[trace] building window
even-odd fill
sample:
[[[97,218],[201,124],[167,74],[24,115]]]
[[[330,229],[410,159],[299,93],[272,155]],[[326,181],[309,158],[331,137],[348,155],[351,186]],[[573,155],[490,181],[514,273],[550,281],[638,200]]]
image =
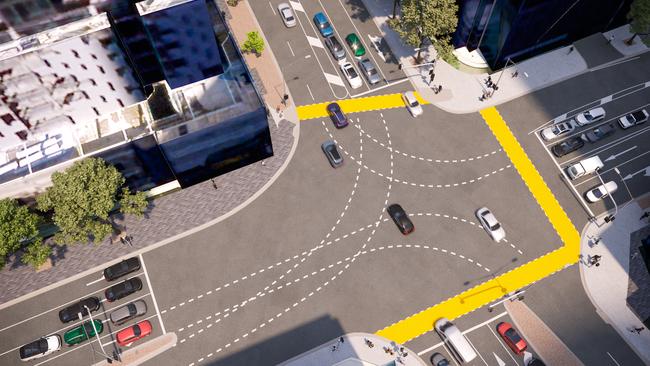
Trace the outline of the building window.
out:
[[[7,125],[11,125],[11,122],[15,120],[13,116],[10,114],[5,114],[0,117]]]

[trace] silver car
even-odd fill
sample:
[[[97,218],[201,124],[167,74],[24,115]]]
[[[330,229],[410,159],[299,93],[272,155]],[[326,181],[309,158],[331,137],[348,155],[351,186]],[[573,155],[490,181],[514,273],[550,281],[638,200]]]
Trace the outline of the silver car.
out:
[[[281,17],[286,27],[291,28],[291,27],[295,27],[297,24],[296,20],[295,15],[291,7],[286,3],[280,3],[278,6],[278,10]]]
[[[147,308],[146,303],[142,300],[137,300],[119,308],[115,310],[110,314],[110,318],[113,323],[117,325],[122,324],[129,320],[143,315],[147,312]]]
[[[402,98],[408,110],[414,118],[418,116],[423,114],[423,110],[415,95],[412,91],[408,91],[403,93],[402,94]]]
[[[598,107],[591,110],[586,111],[575,116],[575,120],[578,125],[582,126],[593,123],[597,122],[604,119],[606,114],[605,110],[602,107]]]
[[[330,36],[326,38],[325,38],[324,42],[336,60],[342,60],[346,58],[346,54],[344,49],[342,45],[335,36]]]
[[[490,236],[495,242],[499,242],[504,239],[506,235],[504,230],[496,218],[487,207],[480,207],[476,212],[476,216],[483,228],[487,231]]]
[[[378,71],[372,62],[367,58],[366,58],[359,61],[359,67],[362,72],[368,81],[372,85],[378,83],[381,81]]]
[[[343,159],[337,148],[336,144],[332,140],[328,140],[321,145],[323,151],[331,165],[334,168],[340,167],[343,163]]]

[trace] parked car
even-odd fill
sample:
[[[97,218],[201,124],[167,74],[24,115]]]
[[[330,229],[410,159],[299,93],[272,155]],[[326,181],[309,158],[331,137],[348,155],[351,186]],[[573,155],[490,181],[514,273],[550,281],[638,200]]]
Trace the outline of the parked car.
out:
[[[431,362],[433,366],[449,366],[451,365],[449,361],[442,354],[438,353],[434,353],[431,357]]]
[[[520,355],[527,349],[527,345],[525,341],[521,338],[517,332],[510,323],[506,322],[502,322],[497,325],[497,330],[498,332],[512,351],[518,355]]]
[[[604,109],[602,107],[598,107],[593,109],[579,114],[575,116],[575,120],[578,125],[582,126],[596,122],[604,119],[606,114]]]
[[[333,102],[327,105],[326,109],[330,118],[333,122],[336,128],[343,128],[347,126],[349,122],[346,116],[342,111],[338,103]]]
[[[321,12],[320,12],[316,14],[315,15],[313,19],[313,20],[316,26],[323,37],[328,37],[334,33],[333,29],[326,16]]]
[[[648,119],[649,114],[645,109],[641,109],[634,112],[628,114],[620,118],[619,119],[619,125],[624,129],[646,122]]]
[[[329,162],[333,168],[340,167],[343,163],[343,159],[337,148],[336,144],[333,141],[329,140],[320,145]]]
[[[97,334],[101,334],[103,331],[103,325],[100,320],[94,319],[91,324],[91,321],[87,321],[71,329],[64,333],[64,339],[65,343],[71,346],[82,342],[96,335],[95,330],[97,330]]]
[[[346,42],[348,45],[352,50],[355,57],[361,57],[365,55],[366,51],[358,36],[354,33],[351,33],[346,36]]]
[[[117,343],[121,346],[125,346],[146,336],[150,334],[152,330],[152,325],[148,320],[144,320],[134,325],[119,331],[116,336]]]
[[[83,317],[89,314],[86,307],[90,309],[91,312],[97,311],[100,306],[100,302],[99,298],[95,297],[89,297],[67,307],[59,311],[59,318],[63,323],[67,323],[74,320],[79,320],[78,314],[81,313]]]
[[[361,71],[371,85],[378,84],[381,80],[378,71],[374,64],[366,57],[358,62],[359,67]]]
[[[333,56],[336,60],[342,60],[346,58],[346,54],[344,49],[340,42],[339,43],[338,39],[333,35],[330,36],[325,38],[324,42],[327,47],[330,51]]]
[[[289,5],[288,3],[280,3],[278,6],[278,11],[280,15],[285,26],[289,28],[294,27],[297,25],[296,19],[293,10]]]
[[[581,137],[584,141],[595,142],[605,138],[615,133],[615,125],[612,123],[608,124],[605,124],[597,127],[587,132],[582,134]]]
[[[499,242],[504,239],[506,235],[504,229],[490,210],[486,207],[482,207],[477,210],[475,214],[480,223],[484,229],[490,236],[495,242]]]
[[[356,89],[362,86],[363,84],[361,79],[351,63],[349,62],[345,62],[340,65],[340,67],[348,82],[353,89]]]
[[[577,150],[583,147],[585,143],[580,137],[572,137],[557,144],[552,147],[551,150],[556,157],[561,157],[572,152]]]
[[[612,193],[616,191],[618,187],[615,181],[611,181],[600,185],[591,189],[585,193],[585,196],[588,201],[592,203],[600,200]]]
[[[414,118],[418,116],[423,114],[423,110],[420,104],[415,96],[414,92],[410,91],[409,91],[402,93],[402,98],[408,110]]]
[[[117,325],[122,324],[134,318],[144,315],[147,311],[147,307],[145,301],[141,300],[138,300],[127,304],[111,312],[110,317],[111,322]]]
[[[109,267],[104,270],[104,278],[108,281],[112,281],[129,273],[137,271],[141,268],[139,259],[137,257],[133,257],[124,260]]]
[[[123,282],[116,284],[105,290],[105,296],[108,302],[112,302],[118,300],[138,291],[142,289],[142,283],[140,279],[136,277],[128,279]]]
[[[546,128],[541,131],[541,135],[544,140],[549,141],[558,137],[562,135],[568,134],[574,130],[575,128],[574,124],[569,121],[566,121],[559,123]]]
[[[39,358],[43,357],[59,350],[60,350],[62,343],[61,337],[55,334],[55,335],[46,336],[34,341],[24,345],[19,349],[20,359],[23,361],[28,361]]]
[[[403,235],[407,235],[414,231],[414,226],[412,222],[402,207],[398,204],[392,204],[386,209],[389,215],[397,226],[400,231]]]

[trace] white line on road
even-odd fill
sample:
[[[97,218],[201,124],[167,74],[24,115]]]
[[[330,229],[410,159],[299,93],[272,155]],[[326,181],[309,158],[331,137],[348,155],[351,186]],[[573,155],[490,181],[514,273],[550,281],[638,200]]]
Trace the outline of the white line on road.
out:
[[[625,136],[591,150],[584,154],[580,154],[574,157],[563,162],[561,165],[567,166],[572,162],[581,159],[585,156],[589,154],[592,156],[597,155],[602,152],[610,149],[649,131],[650,131],[650,126],[646,126],[646,127],[633,133],[631,133]],[[540,143],[543,144],[543,143],[540,139]]]
[[[615,166],[616,168],[621,167],[639,158],[648,154],[650,154],[650,151],[647,151],[634,157],[622,163]],[[579,183],[575,184],[576,188],[577,187],[589,181],[597,178],[597,176],[593,176]],[[610,168],[610,169],[603,171],[599,171],[599,172],[601,176],[611,171],[615,168]]]
[[[406,77],[402,79],[391,83],[386,83],[388,84],[366,91],[358,94],[350,95],[351,98],[355,98],[369,94],[389,87],[395,85],[405,82],[409,81],[409,78]]]
[[[289,2],[291,6],[295,11],[299,11],[305,13],[304,9],[301,4],[300,2],[294,1],[289,1]]]
[[[518,363],[516,359],[512,356],[509,350],[503,343],[501,339],[494,331],[491,326],[487,326],[487,327],[492,333],[498,341],[499,343],[506,352],[515,363],[515,365],[518,365]]]
[[[311,97],[312,101],[315,101],[315,99],[311,90],[308,84],[306,82],[305,85],[306,86]]]
[[[314,47],[324,48],[324,46],[320,39],[307,35],[306,37],[308,41],[309,44]]]
[[[155,296],[146,267],[142,254],[139,254],[140,260],[146,279],[152,299],[160,324],[163,334],[166,334],[166,332],[162,319],[157,302]]]
[[[101,281],[105,279],[104,278],[102,275],[102,277],[96,280],[90,282],[85,285],[88,286],[89,286],[96,283]]]
[[[617,366],[621,366],[614,358],[609,352],[606,352],[607,354]]]
[[[344,87],[345,86],[342,79],[337,75],[333,75],[325,72],[323,73],[328,83],[330,83],[336,85],[342,86]]]
[[[466,338],[467,340],[471,346],[476,352],[486,366],[489,366],[487,362],[485,360],[482,355],[478,350],[473,344],[467,335]]]
[[[268,2],[271,9],[274,15],[276,15],[275,9],[274,8],[271,2],[270,1]]]
[[[638,146],[634,145],[636,146],[634,146],[623,151],[619,153],[615,154],[612,155],[605,159],[604,162],[610,161],[615,159],[619,156],[631,151],[637,148]]]
[[[307,59],[311,58],[311,55],[307,55],[303,58]]]
[[[287,44],[290,51],[293,57],[294,56],[295,58],[295,54],[289,42],[290,41],[286,41]]]

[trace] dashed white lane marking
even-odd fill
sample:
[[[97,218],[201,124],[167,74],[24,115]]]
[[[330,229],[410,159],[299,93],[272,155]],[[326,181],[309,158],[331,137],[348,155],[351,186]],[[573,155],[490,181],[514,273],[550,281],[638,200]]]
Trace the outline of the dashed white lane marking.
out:
[[[305,12],[303,7],[302,7],[301,3],[296,1],[292,1],[290,0],[289,3],[291,6],[295,11],[299,11],[304,13]]]
[[[342,86],[344,86],[343,80],[337,75],[330,74],[328,73],[323,73],[327,81],[331,84]]]
[[[324,46],[320,39],[310,36],[306,36],[307,39],[309,44],[314,47],[323,48],[324,48]],[[326,76],[328,75],[330,74],[326,74]]]

